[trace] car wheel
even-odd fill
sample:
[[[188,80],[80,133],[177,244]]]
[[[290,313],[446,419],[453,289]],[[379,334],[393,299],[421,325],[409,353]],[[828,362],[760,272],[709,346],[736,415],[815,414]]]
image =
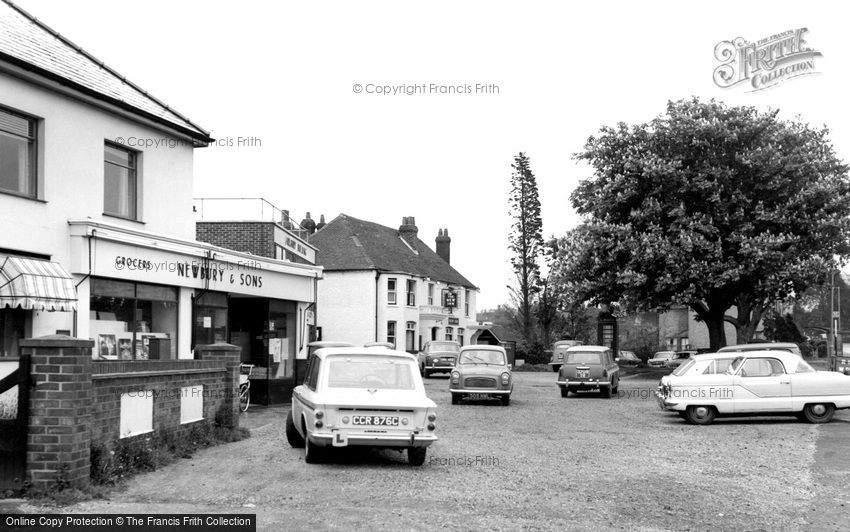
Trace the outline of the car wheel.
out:
[[[311,442],[309,438],[306,438],[305,445],[305,462],[309,464],[318,464],[321,460],[321,455],[322,451],[320,447],[315,444]]]
[[[553,371],[557,373],[559,370],[561,366],[559,365],[553,365],[552,367]]]
[[[286,421],[286,435],[288,443],[294,448],[299,448],[304,447],[305,443],[304,438],[298,433],[297,429],[294,424],[292,416],[292,412],[291,409],[287,416]]]
[[[575,394],[577,393],[577,389],[573,387],[568,387],[567,389],[568,393],[572,393]]]
[[[715,407],[707,406],[693,405],[686,408],[686,419],[693,424],[706,425],[711,424],[716,415]]]
[[[566,387],[562,387],[560,390],[561,397],[564,398],[568,397],[568,390]]]
[[[461,399],[461,395],[456,393],[452,393],[451,396],[451,403],[454,405],[460,404],[459,403]]]
[[[616,395],[618,392],[619,384],[619,380],[617,379],[613,384],[611,391],[612,395]]]
[[[408,461],[409,465],[414,466],[420,466],[424,463],[426,456],[427,448],[423,447],[419,448],[414,447],[410,447],[407,449]]]
[[[502,395],[500,398],[502,407],[503,406],[509,406],[510,404],[510,396],[509,394],[507,395]]]
[[[804,407],[803,412],[805,419],[811,423],[826,423],[832,420],[835,410],[834,405],[827,403],[818,403],[816,404],[808,404]]]
[[[432,375],[431,374],[428,369],[423,369],[423,374],[424,378],[428,378]]]
[[[611,398],[612,396],[612,390],[610,384],[609,386],[605,386],[600,389],[603,398]]]

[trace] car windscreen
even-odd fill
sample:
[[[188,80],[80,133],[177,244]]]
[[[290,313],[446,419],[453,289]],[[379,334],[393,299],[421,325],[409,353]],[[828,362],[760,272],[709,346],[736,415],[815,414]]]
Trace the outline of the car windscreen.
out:
[[[656,352],[653,358],[658,360],[671,359],[675,356],[673,352]]]
[[[437,343],[431,343],[429,346],[429,351],[443,351],[458,352],[460,349],[460,345],[452,342],[439,342]]]
[[[462,365],[469,364],[503,365],[505,365],[505,357],[503,353],[499,351],[489,350],[466,350],[461,353],[458,363]]]
[[[567,353],[565,363],[570,364],[602,364],[602,353],[598,352],[585,352],[576,351]]]
[[[406,360],[387,357],[371,357],[343,358],[335,357],[328,360],[327,378],[328,388],[373,388],[403,390],[413,390],[415,386],[413,364]]]
[[[689,359],[684,363],[677,367],[672,373],[672,375],[679,376],[683,374],[689,370],[697,362],[693,359]]]

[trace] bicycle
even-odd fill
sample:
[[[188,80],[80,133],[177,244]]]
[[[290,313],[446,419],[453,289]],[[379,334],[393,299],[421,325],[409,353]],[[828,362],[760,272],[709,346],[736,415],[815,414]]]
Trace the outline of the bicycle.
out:
[[[250,381],[249,377],[253,371],[254,365],[252,364],[240,364],[239,389],[239,406],[241,411],[244,412],[248,409],[250,402]]]

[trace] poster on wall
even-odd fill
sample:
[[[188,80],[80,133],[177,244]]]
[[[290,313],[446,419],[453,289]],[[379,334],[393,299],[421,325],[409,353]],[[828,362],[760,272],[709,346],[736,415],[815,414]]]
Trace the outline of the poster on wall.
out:
[[[99,354],[101,358],[108,359],[117,359],[116,346],[116,336],[113,334],[102,334],[98,336]]]

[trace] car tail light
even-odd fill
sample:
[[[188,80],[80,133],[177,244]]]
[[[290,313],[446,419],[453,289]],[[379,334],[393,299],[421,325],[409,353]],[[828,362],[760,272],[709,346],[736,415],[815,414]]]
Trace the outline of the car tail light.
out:
[[[341,421],[342,421],[343,424],[348,424],[350,420],[348,416],[343,416]]]
[[[324,415],[323,411],[319,410],[316,410],[314,414],[315,418],[317,419],[321,419],[325,416]]]
[[[510,374],[506,372],[501,375],[501,380],[503,385],[508,385],[510,381]]]
[[[430,356],[426,356],[425,359],[425,364],[427,365],[431,365],[432,361],[431,357]]]
[[[428,421],[433,422],[436,420],[436,414],[434,413],[430,413],[427,417]]]
[[[435,424],[433,423],[429,423],[427,426],[428,430],[431,431],[435,430]]]
[[[321,428],[323,427],[323,423],[320,419],[316,419],[318,420],[315,420],[315,427],[317,428]]]
[[[409,422],[407,418],[402,418],[401,420],[401,424],[407,426]]]
[[[458,371],[452,371],[451,376],[451,382],[454,384],[458,384],[459,382],[459,376],[460,376]]]

